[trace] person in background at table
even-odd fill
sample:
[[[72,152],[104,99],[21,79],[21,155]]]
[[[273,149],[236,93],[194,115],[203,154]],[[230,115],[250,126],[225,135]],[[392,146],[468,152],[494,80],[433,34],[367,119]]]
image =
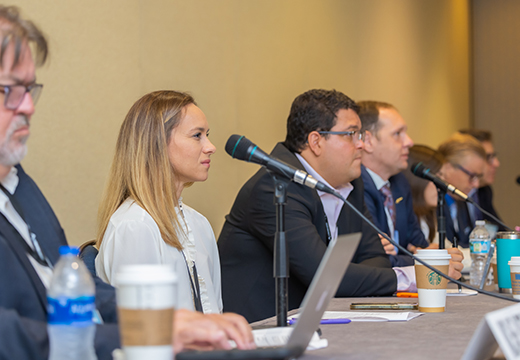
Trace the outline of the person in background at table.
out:
[[[500,162],[492,141],[492,135],[490,131],[478,129],[466,129],[462,130],[459,130],[459,133],[470,135],[479,141],[486,153],[486,164],[483,177],[480,179],[479,186],[475,192],[471,194],[473,200],[479,204],[483,209],[489,212],[496,217],[500,219],[500,218],[493,205],[493,191],[491,186],[495,180],[496,172],[500,165]],[[495,220],[483,213],[474,206],[470,204],[469,206],[471,216],[473,221],[478,220],[485,220],[491,223],[496,224],[501,231],[506,230],[502,225],[497,224]]]
[[[413,145],[412,139],[408,136],[406,123],[395,107],[388,103],[373,101],[362,101],[358,102],[360,110],[359,115],[365,134],[365,144],[362,154],[361,176],[363,180],[365,203],[373,218],[376,225],[394,240],[409,250],[414,250],[418,247],[426,249],[429,245],[422,232],[418,221],[413,211],[412,194],[407,180],[401,172],[407,168],[409,148]],[[385,239],[382,239],[383,246],[390,259],[392,266],[409,266],[415,263],[411,256],[402,253]]]
[[[464,134],[457,133],[441,144],[438,150],[444,157],[446,161],[442,171],[445,180],[457,188],[465,194],[470,195],[479,185],[480,180],[483,176],[486,162],[486,154],[484,149],[474,137]],[[474,226],[469,214],[467,203],[454,195],[446,194],[446,213],[451,215],[446,217],[447,221],[446,235],[448,239],[452,240],[457,237],[459,246],[465,248],[469,248],[469,235]]]
[[[68,244],[64,232],[54,212],[35,182],[24,170],[20,164],[27,151],[27,142],[30,132],[31,118],[35,111],[35,104],[43,87],[36,82],[35,65],[43,65],[48,55],[47,40],[39,28],[32,22],[21,17],[18,8],[0,5],[0,183],[2,187],[0,194],[0,359],[47,359],[49,352],[47,329],[47,310],[46,289],[52,276],[52,267],[59,259],[59,246]],[[177,351],[187,347],[229,348],[229,339],[235,339],[240,348],[249,348],[253,339],[250,328],[242,317],[235,314],[212,314],[206,315],[187,310],[178,310],[175,315],[174,326],[174,341]],[[97,326],[95,341],[96,354],[99,360],[112,359],[111,352],[120,345],[114,288],[95,277],[96,305],[105,323]],[[36,252],[35,244],[40,246],[42,252]]]
[[[289,250],[289,310],[299,307],[330,241],[343,234],[362,232],[363,236],[350,265],[336,293],[336,297],[390,295],[396,291],[415,290],[415,274],[412,266],[392,268],[377,233],[342,201],[331,195],[291,182],[287,186],[287,201],[285,219],[287,245]],[[271,155],[311,175],[318,180],[334,188],[360,211],[370,217],[364,201],[363,183],[360,178],[361,152],[364,146],[364,137],[356,103],[346,95],[336,90],[313,89],[297,96],[291,107],[287,122],[287,132],[285,141],[276,145]],[[276,209],[273,203],[274,181],[263,167],[240,190],[223,227],[218,243],[221,259],[224,309],[242,314],[251,322],[275,315],[275,282],[273,278],[273,250],[276,227]],[[454,248],[449,274],[459,279],[462,255]]]
[[[437,189],[434,183],[416,176],[412,173],[411,168],[415,164],[420,163],[430,170],[430,172],[442,178],[441,170],[445,161],[442,155],[436,150],[425,145],[415,145],[410,148],[408,161],[409,165],[406,171],[403,172],[410,185],[413,203],[413,210],[419,220],[421,229],[426,239],[432,244],[438,244],[437,219],[436,212],[438,197]]]
[[[99,226],[97,243],[99,253],[95,261],[97,274],[101,279],[114,285],[115,276],[121,266],[127,264],[170,264],[175,267],[178,275],[178,307],[201,311],[205,313],[222,313],[220,266],[217,246],[213,231],[207,219],[189,206],[183,204],[181,195],[184,188],[194,182],[207,180],[210,164],[210,158],[216,149],[209,139],[209,127],[205,116],[189,94],[173,91],[156,91],[144,96],[133,105],[122,124],[116,146],[115,154],[105,192],[99,208]]]

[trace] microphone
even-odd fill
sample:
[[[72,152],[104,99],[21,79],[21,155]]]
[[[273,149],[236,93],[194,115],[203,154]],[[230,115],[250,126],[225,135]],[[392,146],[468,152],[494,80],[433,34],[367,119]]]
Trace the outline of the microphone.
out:
[[[469,198],[466,194],[459,190],[454,186],[448,183],[437,176],[431,173],[429,168],[427,168],[420,162],[412,165],[411,170],[413,174],[424,179],[431,181],[439,188],[444,191],[449,192],[448,191],[460,197],[466,201],[473,202],[471,198]]]
[[[311,175],[267,154],[245,137],[236,134],[230,136],[225,146],[225,151],[233,158],[262,165],[268,170],[278,175],[280,175],[295,182],[306,186],[310,188],[319,190],[334,195],[335,191],[312,177]]]
[[[520,177],[519,175],[516,179],[517,184],[520,185]]]

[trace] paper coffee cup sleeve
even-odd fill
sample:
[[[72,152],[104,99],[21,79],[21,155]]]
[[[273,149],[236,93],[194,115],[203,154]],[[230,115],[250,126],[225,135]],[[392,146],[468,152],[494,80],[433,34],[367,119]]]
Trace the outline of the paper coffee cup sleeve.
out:
[[[423,265],[415,265],[416,277],[417,283],[417,287],[423,289],[447,289],[447,279],[445,278]],[[441,272],[447,274],[449,270],[449,265],[437,265],[434,267]],[[421,280],[426,279],[426,282]]]
[[[123,346],[153,346],[172,345],[173,316],[174,310],[173,308],[157,310],[131,309],[120,308],[119,313],[120,327],[125,330],[121,332],[121,338]],[[169,321],[164,321],[165,318],[172,319]]]

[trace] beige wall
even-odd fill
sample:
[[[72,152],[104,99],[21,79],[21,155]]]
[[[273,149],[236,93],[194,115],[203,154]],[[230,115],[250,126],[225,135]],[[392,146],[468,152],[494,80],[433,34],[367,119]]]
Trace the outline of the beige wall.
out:
[[[492,2],[480,0],[473,0],[473,26],[474,30],[473,45],[474,69],[474,110],[476,127],[492,131],[494,139],[495,149],[499,154],[501,165],[497,172],[496,180],[493,186],[495,207],[502,219],[510,226],[520,225],[520,207],[518,203],[520,199],[520,187],[514,182],[520,174],[520,163],[517,157],[520,153],[520,144],[518,140],[520,131],[520,122],[518,118],[520,111],[520,103],[519,99],[520,89],[520,27],[518,20],[520,16],[520,2],[513,0],[497,0]]]
[[[111,159],[119,126],[132,103],[144,93],[163,88],[191,91],[208,118],[211,129],[211,137],[218,149],[213,161],[209,180],[184,191],[184,201],[208,217],[217,235],[236,194],[243,182],[257,170],[257,166],[233,160],[222,150],[227,139],[232,133],[244,134],[267,151],[284,138],[286,117],[293,97],[311,88],[335,88],[358,100],[374,99],[392,102],[400,109],[409,124],[412,137],[417,141],[435,146],[456,129],[469,124],[468,0],[335,0],[227,0],[223,1],[205,0],[179,1],[169,0],[48,0],[19,0],[15,2],[45,30],[51,41],[51,62],[37,73],[45,87],[33,121],[30,152],[23,164],[45,193],[58,215],[71,243],[79,244],[95,235],[95,216]]]

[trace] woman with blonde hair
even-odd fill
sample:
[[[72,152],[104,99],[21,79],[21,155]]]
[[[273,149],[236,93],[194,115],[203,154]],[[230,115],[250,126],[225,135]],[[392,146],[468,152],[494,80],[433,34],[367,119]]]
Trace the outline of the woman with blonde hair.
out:
[[[197,310],[206,313],[222,312],[220,265],[216,241],[211,226],[205,217],[182,202],[181,194],[184,188],[194,182],[207,180],[211,154],[215,153],[215,148],[208,138],[209,129],[206,117],[189,94],[173,91],[156,91],[142,97],[132,106],[121,127],[107,185],[99,210],[97,245],[99,252],[95,262],[98,276],[105,281],[114,284],[114,277],[120,267],[127,264],[172,264],[178,275],[178,307]]]

